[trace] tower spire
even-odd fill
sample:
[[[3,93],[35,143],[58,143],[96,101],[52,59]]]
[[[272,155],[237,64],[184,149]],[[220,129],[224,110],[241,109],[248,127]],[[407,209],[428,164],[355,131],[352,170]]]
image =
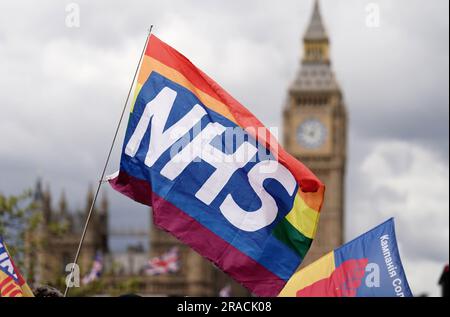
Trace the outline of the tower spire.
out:
[[[65,215],[66,215],[67,211],[67,202],[66,197],[64,189],[61,194],[60,200],[59,203],[59,210],[60,214]]]
[[[323,23],[318,0],[315,0],[314,5],[313,11],[310,22],[308,26],[303,39],[304,49],[303,59],[302,62],[310,63],[314,63],[329,64],[329,43],[328,36]]]
[[[292,92],[297,94],[301,92],[314,93],[326,91],[340,91],[338,85],[331,67],[329,48],[329,40],[320,11],[319,0],[315,0],[311,18],[303,39],[303,52],[301,60],[301,67],[295,79],[290,88]],[[302,102],[311,103],[309,97]],[[320,102],[316,100],[312,102]]]
[[[304,41],[326,41],[328,40],[328,36],[326,32],[325,28],[323,24],[318,0],[315,0],[314,5],[313,13],[308,27],[306,32],[304,36]]]
[[[34,197],[34,201],[37,202],[41,203],[44,195],[43,193],[42,186],[42,180],[39,176],[38,179],[37,178],[35,189],[33,193]]]

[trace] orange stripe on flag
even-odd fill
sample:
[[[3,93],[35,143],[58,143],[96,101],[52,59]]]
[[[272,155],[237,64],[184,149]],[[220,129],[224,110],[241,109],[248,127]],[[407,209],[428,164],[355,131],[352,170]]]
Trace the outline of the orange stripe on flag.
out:
[[[141,65],[141,69],[138,78],[138,84],[143,86],[152,72],[154,71],[172,81],[180,85],[194,93],[205,106],[223,116],[236,124],[238,124],[236,120],[231,113],[225,104],[224,104],[202,90],[195,86],[184,76],[176,70],[163,64],[157,60],[149,56],[145,56]]]
[[[300,190],[299,189],[299,194],[307,205],[311,208],[318,212],[320,212],[321,206],[322,205],[325,188],[324,186],[320,186],[317,192],[304,192]]]

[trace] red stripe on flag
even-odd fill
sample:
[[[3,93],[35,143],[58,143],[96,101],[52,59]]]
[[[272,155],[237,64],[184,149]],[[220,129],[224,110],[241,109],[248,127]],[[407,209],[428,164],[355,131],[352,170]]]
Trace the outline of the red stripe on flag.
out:
[[[11,293],[9,296],[10,297],[17,297],[19,295],[23,295],[23,293],[21,289],[17,289],[12,292]]]
[[[207,82],[203,76],[202,72],[187,58],[167,44],[162,41],[154,35],[151,35],[145,54],[159,61],[165,65],[176,70],[186,77],[194,86],[217,100],[221,101],[220,97],[217,93]]]
[[[2,289],[1,296],[4,297],[11,291],[18,286],[14,283],[10,283],[12,284],[9,284],[6,288]]]
[[[4,286],[13,280],[14,279],[10,276],[8,276],[8,277],[4,279],[4,280],[0,282],[0,290],[3,289]]]

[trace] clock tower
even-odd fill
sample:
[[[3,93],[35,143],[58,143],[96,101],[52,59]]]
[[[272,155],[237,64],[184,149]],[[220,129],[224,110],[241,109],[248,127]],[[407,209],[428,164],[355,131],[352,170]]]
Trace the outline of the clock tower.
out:
[[[311,248],[302,265],[308,264],[343,244],[344,220],[344,183],[346,156],[346,110],[343,100],[342,93],[332,70],[329,49],[329,39],[323,24],[320,12],[318,0],[315,0],[312,17],[303,39],[303,52],[300,67],[295,79],[289,88],[287,102],[284,111],[284,140],[286,150],[310,168],[314,173],[326,186],[324,205],[321,210],[320,220],[316,236]]]

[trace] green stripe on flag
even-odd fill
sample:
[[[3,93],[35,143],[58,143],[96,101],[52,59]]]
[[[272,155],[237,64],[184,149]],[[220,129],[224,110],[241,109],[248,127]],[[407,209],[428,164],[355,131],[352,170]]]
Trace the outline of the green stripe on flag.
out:
[[[299,254],[303,260],[305,256],[310,247],[313,240],[305,236],[297,230],[290,223],[285,217],[278,225],[274,228],[273,233],[276,238],[284,243],[297,253]]]

